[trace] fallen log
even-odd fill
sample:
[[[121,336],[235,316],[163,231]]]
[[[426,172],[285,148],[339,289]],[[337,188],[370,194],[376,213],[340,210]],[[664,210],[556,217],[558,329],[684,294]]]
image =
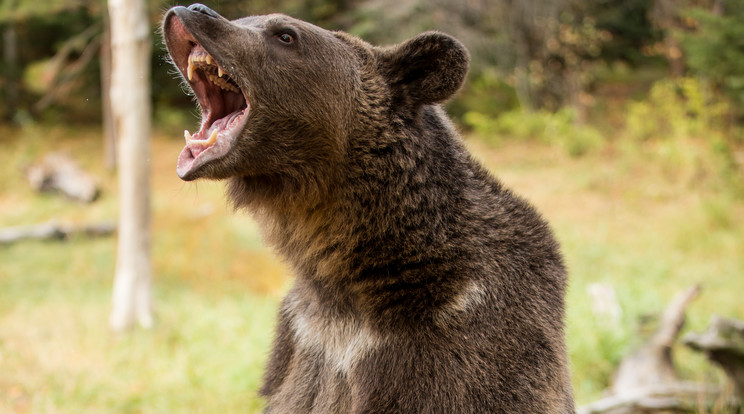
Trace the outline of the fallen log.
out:
[[[673,386],[680,381],[673,363],[672,354],[672,348],[680,331],[683,327],[685,322],[685,312],[690,303],[700,293],[700,286],[696,285],[682,292],[678,293],[662,314],[657,330],[650,340],[622,360],[616,373],[611,387],[609,391],[611,395],[621,395],[632,393],[636,390],[665,385]]]
[[[577,414],[629,414],[675,412],[706,412],[719,405],[722,391],[719,387],[704,384],[681,382],[670,384],[638,388],[620,395],[611,396],[583,406],[577,409]]]
[[[683,343],[695,350],[705,353],[708,358],[722,368],[733,385],[738,398],[744,400],[744,322],[735,319],[725,318],[718,316],[714,316],[708,326],[707,330],[702,333],[689,333],[683,339]]]
[[[679,379],[672,358],[672,349],[685,321],[685,312],[690,303],[700,293],[700,287],[696,285],[677,295],[663,313],[658,328],[649,341],[623,359],[605,398],[578,408],[577,414],[699,413],[706,412],[740,413],[743,407],[740,393],[738,399],[717,385],[684,382]],[[706,351],[712,359],[717,358],[734,382],[744,379],[744,324],[738,321],[714,319],[708,331],[700,335],[688,334],[683,341],[689,345]]]
[[[50,153],[41,161],[27,168],[25,173],[31,187],[40,192],[59,192],[71,199],[87,203],[94,201],[99,195],[99,187],[94,177],[81,169],[69,156],[59,153]]]
[[[116,224],[112,221],[106,221],[90,224],[77,225],[61,223],[52,221],[47,223],[25,226],[20,226],[0,228],[0,245],[9,244],[28,239],[45,240],[64,240],[74,235],[84,235],[90,237],[94,237],[107,236],[113,234],[116,230]]]

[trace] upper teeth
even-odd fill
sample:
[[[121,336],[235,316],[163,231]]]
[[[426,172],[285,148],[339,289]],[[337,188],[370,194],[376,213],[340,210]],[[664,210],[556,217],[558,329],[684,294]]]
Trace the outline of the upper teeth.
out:
[[[213,64],[214,60],[213,57],[204,51],[197,51],[190,54],[188,58],[188,62],[187,73],[188,80],[193,80],[193,75],[195,71],[198,67],[207,68],[205,67],[216,66]],[[220,78],[224,76],[224,70],[216,63],[217,69],[217,74]]]

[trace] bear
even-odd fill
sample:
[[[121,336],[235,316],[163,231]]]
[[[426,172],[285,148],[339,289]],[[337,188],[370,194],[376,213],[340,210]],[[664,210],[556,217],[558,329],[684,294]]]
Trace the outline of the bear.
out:
[[[327,30],[280,13],[229,20],[202,4],[170,8],[163,20],[163,36],[171,60],[200,107],[202,120],[197,133],[184,132],[186,144],[178,157],[176,172],[185,181],[200,179],[226,180],[226,195],[236,209],[249,211],[258,222],[264,239],[289,265],[294,275],[293,284],[280,304],[276,330],[260,393],[265,399],[265,413],[574,413],[564,336],[564,300],[567,276],[560,248],[544,218],[531,205],[502,184],[473,157],[441,105],[460,89],[468,71],[470,56],[464,45],[451,36],[437,31],[426,32],[394,46],[377,47],[345,32]]]

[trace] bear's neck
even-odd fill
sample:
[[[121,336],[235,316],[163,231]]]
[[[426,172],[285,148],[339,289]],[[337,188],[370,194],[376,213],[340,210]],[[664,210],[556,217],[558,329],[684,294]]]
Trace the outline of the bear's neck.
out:
[[[324,285],[338,285],[339,277],[347,282],[374,276],[375,272],[394,272],[412,263],[434,263],[437,259],[429,257],[431,251],[439,251],[459,235],[451,233],[464,218],[462,212],[468,210],[470,188],[479,183],[474,177],[478,168],[472,163],[459,138],[447,121],[440,116],[439,109],[424,111],[417,123],[400,122],[395,130],[383,136],[356,137],[351,142],[346,162],[327,172],[327,178],[316,180],[326,184],[300,189],[279,181],[258,185],[254,179],[234,179],[229,193],[233,196],[253,191],[246,203],[262,227],[265,239],[277,249],[293,267],[297,276]]]

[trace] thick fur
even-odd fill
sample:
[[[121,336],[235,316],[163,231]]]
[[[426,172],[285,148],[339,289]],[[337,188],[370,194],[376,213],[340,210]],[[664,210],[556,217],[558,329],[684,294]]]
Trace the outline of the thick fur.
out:
[[[400,45],[379,49],[345,33],[331,32],[283,15],[255,16],[230,22],[193,7],[172,9],[163,20],[167,44],[171,19],[177,18],[243,88],[252,106],[247,128],[226,157],[205,166],[191,178],[228,178],[230,200],[254,213],[269,243],[294,267],[296,282],[282,303],[274,345],[261,393],[267,398],[266,413],[573,413],[563,334],[565,272],[559,248],[545,222],[531,206],[502,185],[471,157],[439,104],[457,91],[465,78],[469,58],[466,49],[455,39],[439,32],[424,33]],[[277,42],[277,34],[291,32],[294,42],[289,45]]]

